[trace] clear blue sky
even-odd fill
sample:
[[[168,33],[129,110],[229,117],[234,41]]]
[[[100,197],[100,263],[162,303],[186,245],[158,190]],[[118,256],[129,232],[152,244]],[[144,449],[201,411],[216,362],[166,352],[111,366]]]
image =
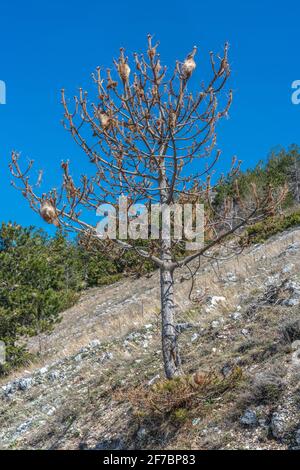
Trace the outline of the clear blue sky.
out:
[[[124,45],[129,52],[144,49],[147,32],[153,33],[161,44],[160,50],[163,61],[172,66],[176,58],[182,59],[194,44],[198,46],[197,73],[201,73],[201,63],[207,64],[209,50],[219,51],[226,40],[230,42],[230,60],[232,68],[231,86],[235,92],[229,120],[223,122],[219,133],[218,146],[223,149],[224,168],[234,154],[244,161],[244,167],[252,166],[274,147],[300,143],[300,105],[296,106],[291,104],[291,83],[300,78],[299,39],[300,23],[300,1],[273,2],[268,0],[236,1],[216,0],[212,2],[200,0],[154,0],[146,2],[140,0],[84,1],[2,0],[0,6],[0,44],[1,50],[0,79],[7,83],[7,105],[0,105],[0,122],[1,190],[0,221],[14,220],[25,225],[32,223],[46,228],[46,224],[30,210],[22,196],[10,187],[10,175],[7,167],[12,148],[21,151],[23,156],[35,159],[37,168],[44,167],[47,186],[58,185],[58,169],[61,159],[70,159],[80,169],[80,152],[60,124],[62,113],[60,102],[60,88],[65,87],[69,96],[73,96],[79,86],[87,87],[90,82],[90,75],[97,65],[110,66],[112,57],[117,57],[120,45]]]

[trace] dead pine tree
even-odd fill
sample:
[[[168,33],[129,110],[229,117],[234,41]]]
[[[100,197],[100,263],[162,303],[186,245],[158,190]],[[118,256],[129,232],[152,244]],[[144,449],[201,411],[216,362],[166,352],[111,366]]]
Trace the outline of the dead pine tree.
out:
[[[29,182],[29,174],[33,161],[25,169],[20,162],[20,153],[13,152],[10,168],[15,180],[15,185],[29,201],[31,208],[40,214],[46,222],[78,232],[89,239],[100,239],[96,227],[90,220],[99,205],[107,203],[117,206],[119,194],[128,196],[129,205],[159,203],[170,209],[174,203],[197,201],[203,203],[205,208],[205,240],[202,248],[190,253],[180,249],[182,241],[160,236],[158,240],[148,239],[147,243],[138,244],[137,240],[125,240],[120,237],[104,242],[109,244],[109,250],[120,249],[119,257],[125,251],[131,250],[144,259],[151,260],[160,271],[162,349],[165,373],[169,379],[181,373],[181,363],[178,345],[178,331],[175,320],[174,285],[174,270],[188,268],[192,276],[195,272],[193,264],[208,253],[213,256],[214,247],[224,245],[227,239],[234,250],[234,233],[238,234],[242,227],[261,213],[264,203],[254,189],[249,207],[239,203],[238,187],[227,197],[220,211],[214,205],[215,188],[211,181],[215,166],[220,157],[220,151],[216,149],[216,124],[222,118],[227,116],[232,99],[232,92],[226,89],[226,83],[230,75],[230,67],[228,61],[228,43],[220,56],[210,53],[208,64],[210,75],[206,82],[200,82],[201,68],[197,63],[197,47],[193,48],[186,58],[177,62],[171,71],[162,65],[158,51],[158,44],[154,44],[149,34],[146,54],[135,54],[130,62],[123,48],[112,69],[104,71],[99,67],[92,76],[95,90],[93,100],[81,88],[72,105],[62,89],[62,103],[64,110],[64,125],[90,162],[94,171],[77,178],[71,174],[68,161],[62,163],[63,182],[60,190],[53,190],[46,194],[36,194],[39,188]],[[234,213],[231,207],[234,200]]]

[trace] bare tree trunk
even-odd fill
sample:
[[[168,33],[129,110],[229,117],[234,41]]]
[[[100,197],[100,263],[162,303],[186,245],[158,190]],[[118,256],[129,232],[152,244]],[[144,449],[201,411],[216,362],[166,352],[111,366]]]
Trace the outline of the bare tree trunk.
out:
[[[178,333],[176,329],[174,297],[174,285],[173,270],[162,267],[160,269],[161,304],[162,330],[162,346],[164,365],[165,373],[167,378],[170,379],[177,375],[180,375],[181,371],[180,367],[181,363],[179,353],[177,338]],[[165,261],[168,256],[168,252],[161,253]]]
[[[160,253],[163,264],[160,268],[161,305],[162,331],[162,348],[165,374],[168,379],[180,374],[180,361],[177,338],[177,333],[175,319],[174,292],[174,277],[173,279],[174,268],[171,268],[172,260],[172,252],[171,241],[168,237],[164,239],[163,236],[163,226],[162,229],[162,236]],[[163,203],[162,214],[162,223],[164,226],[164,211],[170,202],[170,197],[167,180],[166,181],[165,162],[163,161],[161,168],[160,195],[162,205]]]

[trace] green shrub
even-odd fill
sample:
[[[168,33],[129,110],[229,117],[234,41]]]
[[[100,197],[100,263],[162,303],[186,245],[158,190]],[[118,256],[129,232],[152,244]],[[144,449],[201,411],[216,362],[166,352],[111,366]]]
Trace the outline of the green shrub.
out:
[[[247,201],[251,200],[253,191],[251,185],[255,184],[258,194],[264,194],[270,184],[274,190],[282,188],[288,182],[288,193],[282,205],[284,208],[291,207],[297,200],[297,194],[295,182],[299,177],[300,171],[300,151],[297,145],[293,145],[287,150],[281,149],[277,151],[273,151],[265,162],[261,161],[253,168],[228,177],[228,178],[219,180],[218,186],[216,184],[214,203],[217,208],[221,207],[226,197],[235,195],[234,186],[234,182],[238,182],[239,192],[243,201]]]
[[[15,224],[2,224],[0,231],[0,339],[5,342],[7,363],[1,368],[0,372],[7,372],[11,367],[15,367],[27,362],[30,357],[19,339],[24,336],[32,335],[42,332],[50,331],[54,324],[59,321],[59,313],[73,304],[78,297],[78,292],[83,286],[83,278],[80,260],[76,254],[76,246],[69,243],[61,233],[52,238],[47,235],[42,231],[31,228],[23,228]]]

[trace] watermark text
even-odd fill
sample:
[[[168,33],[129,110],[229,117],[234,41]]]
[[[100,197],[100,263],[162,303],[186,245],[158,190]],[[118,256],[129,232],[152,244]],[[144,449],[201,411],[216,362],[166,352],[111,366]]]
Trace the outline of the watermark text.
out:
[[[117,207],[111,204],[103,204],[99,206],[96,213],[101,219],[97,226],[97,232],[100,239],[116,239],[125,240],[130,239],[135,240],[139,239],[144,240],[163,240],[168,241],[173,240],[180,241],[184,241],[187,250],[192,251],[202,249],[204,242],[204,208],[203,204],[192,204],[188,203],[182,204],[140,204],[128,205],[128,201],[126,196],[119,196]]]
[[[4,81],[0,80],[0,105],[2,105],[6,104],[6,85]]]
[[[296,91],[293,91],[293,92],[291,96],[291,100],[294,105],[296,105],[300,104],[300,80],[297,80],[293,81],[291,88]]]

